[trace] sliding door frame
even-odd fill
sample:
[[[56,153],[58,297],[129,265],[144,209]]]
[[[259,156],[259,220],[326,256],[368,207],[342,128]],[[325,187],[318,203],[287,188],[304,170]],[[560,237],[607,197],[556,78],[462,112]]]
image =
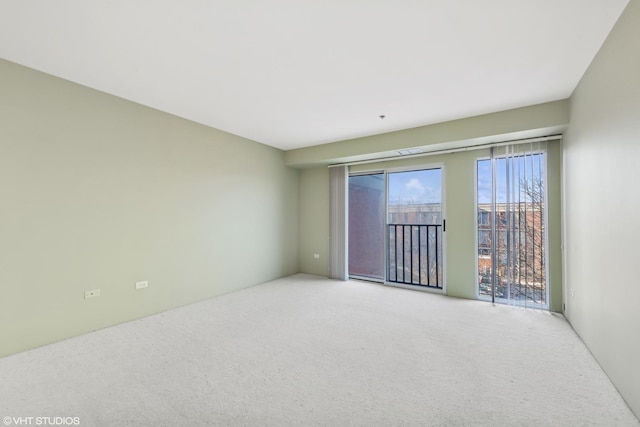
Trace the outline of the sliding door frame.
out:
[[[349,278],[379,283],[389,286],[434,293],[442,294],[446,294],[447,284],[446,245],[446,230],[445,226],[446,222],[446,181],[445,164],[441,162],[435,163],[424,163],[407,166],[384,168],[378,168],[360,171],[348,174],[348,178],[352,176],[363,176],[375,174],[383,174],[384,180],[384,212],[382,228],[384,235],[384,241],[385,247],[383,252],[384,280],[377,280],[373,278],[354,275],[349,274]],[[417,171],[439,169],[441,173],[441,181],[440,186],[441,196],[440,200],[442,228],[441,247],[441,252],[442,256],[440,260],[442,271],[442,288],[438,288],[392,282],[387,281],[389,275],[388,266],[389,234],[387,229],[389,221],[389,184],[388,175],[392,173]]]
[[[353,275],[349,273],[350,267],[347,268],[347,273],[349,278],[385,284],[387,276],[386,249],[387,245],[386,236],[387,208],[388,191],[387,176],[387,171],[383,169],[377,169],[373,170],[353,173],[350,172],[347,177],[347,180],[352,177],[359,176],[376,175],[381,174],[383,175],[384,187],[383,194],[384,206],[383,208],[384,212],[382,220],[381,229],[383,239],[385,246],[383,249],[380,262],[383,267],[383,279],[378,279],[373,277],[358,275]],[[351,210],[349,208],[347,216],[350,214]],[[351,200],[348,196],[347,201]],[[349,217],[347,217],[347,222],[349,221]]]
[[[544,162],[544,210],[542,218],[544,222],[544,259],[545,269],[544,274],[546,283],[545,286],[545,298],[546,304],[537,308],[545,310],[551,310],[551,287],[550,276],[549,253],[549,207],[548,203],[549,193],[549,183],[548,150],[546,146],[530,151],[529,155],[542,154]],[[492,160],[490,154],[477,157],[474,163],[474,213],[475,235],[474,239],[475,243],[475,272],[476,276],[475,291],[475,298],[481,301],[492,301],[485,298],[481,298],[478,280],[479,268],[479,256],[478,252],[479,244],[478,209],[478,162],[484,160]],[[502,304],[530,307],[526,304],[515,303],[509,299],[494,297],[495,301]],[[505,154],[499,154],[494,156],[496,160],[502,158],[506,158]],[[495,172],[492,164],[492,181],[495,180],[494,174]],[[492,289],[495,287],[492,282]],[[521,145],[525,144],[516,144],[516,146]],[[492,245],[495,243],[492,239]]]

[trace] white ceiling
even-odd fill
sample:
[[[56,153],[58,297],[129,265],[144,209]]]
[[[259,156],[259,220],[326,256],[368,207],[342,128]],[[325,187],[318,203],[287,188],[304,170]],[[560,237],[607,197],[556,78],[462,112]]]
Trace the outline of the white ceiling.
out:
[[[568,98],[629,0],[148,0],[60,1],[0,0],[0,56],[5,59],[216,128],[285,150],[380,133]]]

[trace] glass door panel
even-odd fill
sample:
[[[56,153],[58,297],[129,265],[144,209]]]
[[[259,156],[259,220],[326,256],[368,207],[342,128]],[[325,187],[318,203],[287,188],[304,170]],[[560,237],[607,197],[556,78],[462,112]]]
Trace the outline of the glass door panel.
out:
[[[496,155],[491,159],[482,159],[477,162],[477,238],[478,298],[538,308],[548,308],[547,270],[546,253],[546,224],[545,213],[546,207],[545,152],[536,150],[526,151],[521,147],[508,148],[507,153]]]
[[[443,289],[443,247],[442,192],[442,168],[388,173],[387,264],[388,269],[387,282]]]
[[[349,249],[349,276],[374,279],[384,281],[384,261],[385,239],[384,229],[385,213],[385,186],[384,173],[349,176],[349,207],[348,211]]]

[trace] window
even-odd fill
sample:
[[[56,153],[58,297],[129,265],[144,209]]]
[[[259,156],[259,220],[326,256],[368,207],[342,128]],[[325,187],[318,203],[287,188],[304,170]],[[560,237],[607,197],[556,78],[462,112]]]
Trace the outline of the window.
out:
[[[477,161],[477,221],[478,243],[477,253],[478,279],[478,292],[481,299],[488,299],[541,308],[548,308],[546,244],[546,158],[543,146],[506,146],[503,152],[496,154],[496,149],[492,149],[492,158]]]

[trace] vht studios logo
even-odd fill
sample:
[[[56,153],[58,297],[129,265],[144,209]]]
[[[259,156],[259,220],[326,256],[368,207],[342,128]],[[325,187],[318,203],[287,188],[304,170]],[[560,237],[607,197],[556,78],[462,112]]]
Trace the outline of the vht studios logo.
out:
[[[79,425],[80,421],[79,417],[15,417],[7,416],[3,418],[3,422],[5,426],[14,425],[42,425],[46,426],[71,425]]]

